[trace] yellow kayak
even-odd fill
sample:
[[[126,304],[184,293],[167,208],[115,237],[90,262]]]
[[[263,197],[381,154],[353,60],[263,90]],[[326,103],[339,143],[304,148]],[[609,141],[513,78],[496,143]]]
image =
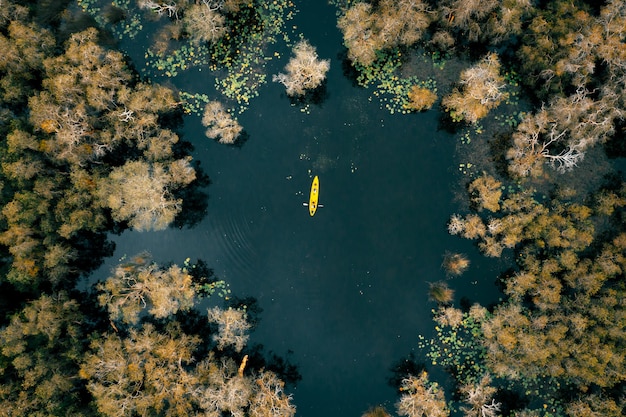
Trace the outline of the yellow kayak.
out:
[[[318,206],[319,188],[319,180],[318,176],[315,176],[312,182],[308,207],[309,207],[310,216],[314,216]]]

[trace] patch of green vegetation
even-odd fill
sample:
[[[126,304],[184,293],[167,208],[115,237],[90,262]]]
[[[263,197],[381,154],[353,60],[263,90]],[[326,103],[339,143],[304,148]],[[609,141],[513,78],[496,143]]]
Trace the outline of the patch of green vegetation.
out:
[[[243,10],[234,16],[228,16],[227,25],[235,30],[225,35],[224,39],[210,48],[210,69],[216,72],[215,87],[220,93],[229,99],[236,102],[238,106],[238,113],[242,113],[248,106],[251,99],[258,96],[260,87],[268,81],[265,69],[268,61],[281,57],[278,52],[269,53],[270,46],[276,44],[280,35],[283,41],[290,45],[290,39],[286,31],[286,23],[293,18],[296,8],[290,0],[275,0],[271,2],[261,2],[253,8]]]
[[[425,356],[433,366],[441,366],[455,379],[457,387],[465,385],[477,385],[484,374],[489,374],[489,369],[487,365],[487,351],[484,345],[482,326],[483,322],[490,319],[491,315],[487,310],[480,307],[474,306],[469,311],[461,314],[459,310],[449,309],[452,313],[445,313],[448,309],[432,310],[436,322],[435,331],[435,337],[428,339],[419,334],[418,347],[425,352]],[[558,378],[544,377],[529,378],[520,376],[516,378],[496,378],[496,385],[502,391],[508,391],[519,395],[528,406],[524,409],[534,411],[537,416],[548,417],[565,416],[565,411],[562,402],[563,392],[572,388]],[[448,405],[451,410],[458,410],[457,405],[452,402]]]
[[[451,58],[451,56],[450,52],[437,50],[429,53],[430,59],[432,60],[433,66],[440,70],[444,69],[447,61]]]
[[[502,127],[507,126],[511,128],[515,128],[523,119],[526,112],[521,111],[512,114],[496,115],[494,118],[497,123]]]
[[[212,44],[196,43],[190,38],[169,39],[166,50],[149,49],[145,52],[146,66],[141,72],[151,77],[162,76],[170,78],[175,77],[193,68],[197,68],[199,72],[206,68],[213,79],[215,89],[227,99],[236,103],[237,107],[234,113],[241,113],[246,110],[251,99],[258,96],[260,87],[267,82],[266,68],[267,62],[280,57],[279,53],[271,50],[272,46],[280,42],[291,43],[286,23],[291,20],[296,12],[295,6],[291,0],[274,0],[267,2],[252,2],[235,13],[224,14],[225,24],[230,29],[220,40]],[[145,14],[130,0],[113,0],[109,3],[102,0],[78,0],[80,7],[89,14],[104,28],[109,30],[120,39],[133,39],[143,30],[142,19]],[[122,18],[116,21],[111,21],[106,18],[108,9],[115,9]],[[197,96],[192,92],[187,92],[187,98]],[[195,113],[199,111],[194,107],[186,110]]]
[[[150,68],[151,72],[159,73],[168,77],[176,77],[180,71],[184,71],[193,67],[206,65],[209,60],[209,54],[206,48],[197,46],[192,44],[184,44],[178,49],[171,51],[165,56],[155,53],[152,49],[147,49],[144,56],[146,60],[148,68]]]
[[[442,366],[452,374],[459,384],[477,383],[482,375],[486,373],[486,350],[482,344],[482,337],[481,322],[468,313],[463,313],[462,319],[459,323],[447,324],[439,324],[435,326],[436,336],[432,339],[427,339],[419,335],[418,347],[426,351],[425,355],[430,361],[432,365]],[[432,314],[438,314],[434,309]]]
[[[398,113],[406,114],[411,112],[409,109],[409,93],[414,86],[425,88],[437,93],[437,82],[433,79],[429,79],[423,80],[416,76],[402,77],[398,74],[402,64],[402,52],[397,48],[393,49],[384,51],[377,51],[377,58],[372,65],[366,66],[356,63],[355,67],[358,72],[357,81],[360,86],[365,87],[371,87],[375,90],[371,93],[381,101],[381,106],[388,110],[391,114]]]
[[[143,29],[142,19],[139,10],[131,4],[131,0],[113,0],[105,2],[98,0],[77,0],[78,5],[97,22],[100,26],[109,30],[119,39],[127,38],[134,39]],[[119,19],[112,19],[113,15],[123,17]]]

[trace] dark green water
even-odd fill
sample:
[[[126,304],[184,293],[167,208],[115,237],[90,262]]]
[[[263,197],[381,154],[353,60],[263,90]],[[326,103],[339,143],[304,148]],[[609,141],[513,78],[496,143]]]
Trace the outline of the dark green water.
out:
[[[227,280],[234,295],[255,297],[263,310],[260,323],[250,340],[282,356],[293,350],[289,357],[303,377],[293,392],[299,417],[359,416],[370,406],[383,403],[391,410],[398,394],[387,382],[392,365],[416,350],[418,334],[430,335],[432,325],[430,310],[436,306],[428,300],[428,283],[446,278],[440,266],[445,250],[464,252],[473,260],[469,272],[449,283],[456,291],[456,297],[487,303],[498,297],[493,286],[498,267],[486,262],[469,242],[447,235],[446,222],[457,208],[452,201],[459,182],[454,137],[438,129],[438,113],[434,111],[416,115],[392,116],[376,100],[368,101],[371,92],[354,86],[344,75],[338,57],[342,51],[341,37],[335,26],[335,10],[319,1],[300,5],[294,25],[317,47],[320,58],[331,58],[326,100],[307,114],[290,104],[281,85],[269,83],[239,120],[250,137],[241,148],[226,147],[206,138],[198,117],[189,116],[184,125],[184,139],[194,144],[193,156],[211,178],[207,216],[195,228],[149,233],[126,232],[113,238],[117,246],[115,254],[94,276],[102,279],[121,256],[149,250],[157,262],[181,264],[187,258],[205,260],[221,279]],[[304,205],[313,175],[320,176],[320,202],[324,205],[312,219]],[[213,85],[193,72],[184,82]]]

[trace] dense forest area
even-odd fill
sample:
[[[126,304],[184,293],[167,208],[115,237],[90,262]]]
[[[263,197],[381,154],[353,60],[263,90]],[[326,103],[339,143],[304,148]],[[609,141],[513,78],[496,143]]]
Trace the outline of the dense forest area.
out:
[[[192,209],[203,215],[200,193],[207,180],[177,132],[185,116],[200,116],[208,137],[226,144],[243,146],[244,128],[237,120],[267,78],[263,46],[283,36],[293,52],[283,70],[272,77],[298,105],[306,106],[323,84],[330,65],[304,36],[292,42],[284,24],[295,7],[291,2],[255,0],[114,1],[101,9],[96,1],[0,0],[0,241],[1,247],[0,416],[150,416],[294,416],[296,407],[286,387],[298,374],[280,359],[273,361],[246,345],[254,324],[253,305],[233,297],[203,315],[193,309],[203,298],[227,294],[227,288],[202,261],[160,266],[145,252],[122,260],[106,280],[82,291],[75,285],[111,253],[106,233],[153,230],[184,224]],[[626,2],[620,0],[592,1],[474,0],[332,0],[345,47],[344,72],[360,87],[373,89],[388,111],[406,114],[441,109],[441,126],[456,133],[473,168],[462,178],[466,192],[458,214],[451,214],[447,232],[473,241],[488,258],[509,256],[513,263],[499,278],[504,300],[496,306],[454,306],[454,290],[445,281],[430,285],[436,338],[415,340],[425,355],[397,381],[399,416],[623,416],[626,406],[626,231],[623,221],[626,187],[619,171],[586,181],[596,160],[624,156],[626,97]],[[157,28],[145,57],[152,73],[170,77],[190,67],[205,65],[221,73],[215,98],[154,83],[115,47],[115,37],[128,36],[144,19]],[[449,276],[461,275],[470,263],[463,254],[449,253],[443,265]],[[425,56],[430,69],[457,62],[455,77],[419,74]],[[433,367],[443,367],[456,382],[452,388],[430,380]],[[367,416],[389,416],[392,411],[379,406],[366,412]]]

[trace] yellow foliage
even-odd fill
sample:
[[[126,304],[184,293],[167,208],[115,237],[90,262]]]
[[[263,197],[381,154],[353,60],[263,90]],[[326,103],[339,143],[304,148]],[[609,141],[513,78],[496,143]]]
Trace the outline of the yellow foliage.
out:
[[[408,95],[409,102],[408,102],[405,107],[411,110],[420,111],[430,109],[434,103],[437,99],[437,95],[430,89],[414,85],[409,92]]]
[[[53,133],[57,131],[57,125],[55,121],[50,119],[46,119],[41,122],[40,127],[45,133]]]
[[[486,209],[493,212],[499,211],[500,207],[500,199],[502,195],[502,183],[491,176],[486,174],[484,174],[471,182],[468,188],[469,192],[472,193],[472,200],[477,206],[479,211]]]

